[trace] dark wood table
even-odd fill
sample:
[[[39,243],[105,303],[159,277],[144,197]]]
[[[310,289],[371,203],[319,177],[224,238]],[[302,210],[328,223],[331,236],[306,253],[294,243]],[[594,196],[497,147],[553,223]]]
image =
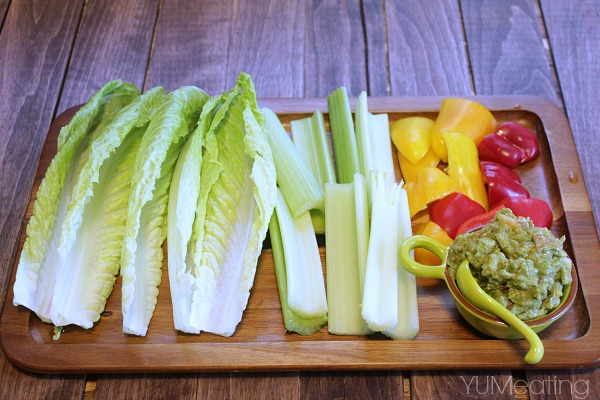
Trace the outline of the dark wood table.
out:
[[[339,86],[346,86],[352,96],[363,90],[374,96],[485,95],[512,94],[542,96],[564,109],[570,121],[598,227],[600,208],[599,112],[600,96],[600,12],[595,1],[523,0],[490,1],[480,0],[387,0],[290,2],[285,0],[260,1],[106,0],[0,0],[0,238],[0,306],[5,306],[10,267],[16,251],[20,222],[25,212],[45,135],[54,117],[71,106],[82,103],[105,82],[118,77],[145,89],[162,84],[168,91],[190,83],[214,94],[232,86],[239,71],[251,73],[260,97],[323,97]],[[568,370],[319,372],[98,375],[44,375],[25,372],[12,366],[0,351],[0,399],[137,398],[326,399],[411,398],[415,399],[476,397],[495,398],[595,398],[600,392],[599,369]]]

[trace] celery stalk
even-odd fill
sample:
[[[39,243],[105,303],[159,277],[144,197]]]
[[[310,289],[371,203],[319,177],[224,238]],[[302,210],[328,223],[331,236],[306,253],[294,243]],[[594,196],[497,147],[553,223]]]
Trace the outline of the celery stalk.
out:
[[[310,209],[310,214],[315,234],[324,234],[325,232],[325,214],[323,210],[317,209],[312,209],[311,211]]]
[[[354,174],[360,172],[360,167],[356,140],[353,122],[346,87],[341,87],[330,94],[328,98],[328,105],[334,154],[337,170],[338,183],[352,183],[354,180]]]
[[[298,217],[293,216],[280,190],[278,190],[275,209],[280,227],[281,237],[283,245],[287,280],[287,301],[290,308],[301,317],[308,318],[320,317],[327,313],[327,304],[322,266],[318,246],[309,213],[305,212]]]
[[[358,98],[355,117],[356,121],[356,139],[361,173],[368,178],[371,171],[380,172],[384,172],[388,181],[395,182],[395,174],[392,156],[391,142],[389,126],[389,119],[387,114],[382,114],[374,115],[368,112],[367,97],[366,92],[361,92]]]
[[[322,209],[324,206],[324,193],[323,189],[292,143],[291,139],[285,130],[275,113],[269,109],[263,108],[262,110],[265,117],[265,127],[272,152],[277,175],[277,182],[294,217],[297,217],[311,209]]]
[[[417,305],[416,281],[415,276],[407,272],[400,264],[398,258],[398,321],[396,325],[385,331],[383,333],[393,339],[400,339],[405,340],[414,338],[417,334],[419,330],[418,308]],[[398,223],[399,230],[397,243],[398,249],[404,240],[412,235],[412,229],[407,195],[405,189],[400,189],[400,193],[398,203],[398,214],[399,218]]]
[[[325,189],[326,197],[326,270],[329,317],[328,329],[330,333],[342,335],[365,335],[371,333],[361,314],[362,293],[359,266],[359,248],[357,230],[357,217],[358,209],[364,210],[363,207],[355,207],[355,201],[354,184],[327,184]]]
[[[292,140],[300,155],[310,168],[318,182],[323,188],[326,183],[336,183],[334,167],[324,122],[323,114],[317,110],[312,116],[299,120],[291,121],[290,125]]]
[[[398,206],[400,191],[398,185],[385,180],[384,173],[379,173],[371,178],[372,211],[370,236],[363,296],[363,304],[362,315],[371,329],[375,331],[384,331],[396,325],[398,321],[398,224]]]
[[[289,306],[287,299],[288,295],[287,286],[287,279],[285,258],[280,226],[277,217],[276,213],[273,213],[269,225],[269,231],[273,255],[275,271],[283,317],[286,330],[291,332],[295,332],[302,335],[310,335],[316,333],[319,329],[327,323],[327,314],[314,318],[304,318],[295,313]]]
[[[324,189],[326,183],[336,183],[334,167],[324,122],[323,114],[317,110],[312,116],[299,120],[291,121],[290,126],[292,139],[299,154],[312,171],[320,186]],[[325,219],[324,210],[314,209],[310,211],[314,229],[316,233],[325,233]]]
[[[373,143],[370,139],[370,115],[368,112],[367,99],[366,92],[362,91],[359,96],[357,102],[355,114],[357,150],[358,152],[360,167],[360,172],[365,176],[369,177],[369,171],[374,170],[373,160],[374,156],[372,148]]]
[[[411,339],[415,337],[419,329],[415,276],[407,273],[398,263],[397,252],[403,240],[412,234],[411,222],[406,191],[395,183],[395,174],[392,158],[388,114],[374,115],[368,112],[367,97],[363,91],[358,98],[355,117],[357,142],[361,172],[369,177],[371,213],[371,236],[366,239],[368,243],[366,275],[363,290],[364,301],[363,306],[363,315],[372,329],[381,331],[392,339]],[[358,249],[363,249],[365,245],[363,240]],[[388,223],[397,219],[397,224]],[[356,190],[361,186],[355,182]],[[359,203],[357,191],[357,209]]]
[[[354,181],[354,193],[356,224],[358,259],[358,263],[360,283],[360,289],[361,297],[364,290],[364,282],[368,252],[370,229],[370,219],[366,179],[362,174],[355,174]]]

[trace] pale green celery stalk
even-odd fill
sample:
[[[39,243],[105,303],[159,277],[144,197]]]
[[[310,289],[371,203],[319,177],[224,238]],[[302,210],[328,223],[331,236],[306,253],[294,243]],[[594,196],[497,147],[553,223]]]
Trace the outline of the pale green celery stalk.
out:
[[[265,118],[265,127],[272,152],[277,174],[277,182],[295,218],[312,209],[322,209],[324,205],[324,193],[322,187],[315,178],[315,176],[294,145],[275,113],[269,109],[262,108]]]
[[[198,329],[226,336],[233,335],[247,304],[256,271],[258,259],[276,201],[276,171],[264,126],[264,118],[257,105],[253,82],[247,74],[240,74],[235,87],[226,97],[224,104],[216,114],[212,124],[216,128],[206,135],[201,176],[201,189],[193,235],[198,238],[194,247],[194,257],[199,257],[196,286],[193,296],[191,324]]]
[[[199,330],[190,325],[190,320],[196,269],[193,260],[192,250],[194,243],[191,239],[198,200],[200,195],[203,140],[210,126],[217,108],[222,100],[218,97],[213,97],[204,105],[199,119],[198,126],[187,141],[178,159],[170,186],[168,210],[168,269],[173,311],[174,326],[178,330],[189,333],[199,333]]]
[[[359,261],[359,247],[357,231],[357,219],[358,209],[355,203],[355,184],[350,183],[346,184],[326,184],[326,269],[327,294],[329,314],[328,329],[330,333],[340,335],[366,335],[372,333],[361,314],[362,294]]]
[[[372,236],[368,238],[368,229],[366,233],[369,246],[367,258],[368,264],[369,285],[364,288],[365,303],[363,314],[373,329],[382,330],[384,334],[394,339],[413,339],[418,332],[419,328],[415,277],[404,270],[399,264],[397,252],[403,240],[412,235],[411,223],[406,192],[401,186],[395,184],[395,177],[390,140],[389,122],[387,114],[374,115],[368,112],[367,97],[366,92],[362,92],[358,98],[355,117],[356,121],[356,131],[361,172],[371,180],[372,194],[378,199],[371,198],[372,212],[371,228]],[[381,191],[385,186],[384,193],[388,196],[395,191],[395,203],[382,202]],[[390,324],[394,319],[394,305],[385,306],[394,299],[393,294],[397,292],[397,310],[396,323]],[[388,214],[391,208],[395,208],[395,213],[398,217],[398,224],[389,224],[394,217],[394,210]],[[373,293],[387,293],[385,298],[379,297],[370,298]],[[397,277],[396,288],[392,288],[394,273]],[[384,261],[377,263],[373,261],[377,257],[383,257]],[[398,232],[394,237],[394,225]],[[364,249],[364,240],[363,245],[359,245],[359,249]],[[395,271],[391,271],[395,263]],[[365,201],[365,208],[369,202]]]
[[[323,114],[318,110],[310,117],[299,120],[291,121],[290,125],[291,135],[295,146],[302,158],[309,167],[323,190],[326,183],[336,183],[335,170],[325,127]],[[310,211],[314,229],[316,233],[325,233],[325,217],[323,209],[312,209]]]
[[[327,303],[323,273],[318,246],[312,225],[310,214],[306,212],[298,217],[293,216],[280,190],[278,190],[277,202],[275,208],[279,224],[284,251],[287,281],[287,301],[290,308],[298,315],[305,318],[313,318],[322,316],[327,313]]]
[[[392,156],[388,114],[382,114],[374,115],[368,112],[367,96],[365,92],[361,92],[358,98],[355,116],[356,122],[356,135],[361,174],[368,178],[371,172],[384,172],[388,181],[395,182],[395,174]]]
[[[383,333],[393,339],[407,340],[412,339],[416,336],[419,330],[419,323],[417,299],[417,289],[415,276],[407,272],[400,264],[398,259],[397,270],[398,268],[398,320],[397,324]],[[398,250],[403,241],[412,235],[412,229],[407,194],[404,189],[400,189],[398,205],[398,210],[399,218],[398,223],[399,231],[397,244]]]
[[[312,209],[314,210],[310,210],[310,214],[313,226],[314,232],[316,234],[324,234],[325,232],[325,214],[323,210],[317,209]]]
[[[291,121],[290,126],[292,139],[295,146],[302,158],[312,171],[318,183],[324,187],[326,183],[336,183],[335,170],[325,127],[323,114],[317,110],[312,116],[299,120]]]
[[[101,130],[112,121],[119,110],[140,94],[135,86],[119,81],[111,81],[102,88],[76,113],[67,126],[63,127],[59,135],[57,154],[51,162],[39,187],[33,209],[33,213],[27,225],[27,235],[20,258],[14,286],[14,305],[23,305],[37,314],[43,321],[52,322],[51,312],[53,300],[53,294],[58,268],[58,254],[57,250],[63,221],[66,216],[76,178],[80,169],[89,155],[87,150],[90,138],[96,130]]]
[[[194,87],[183,87],[170,93],[154,115],[142,140],[134,166],[121,259],[123,328],[123,332],[145,336],[155,308],[159,285],[162,277],[162,267],[163,255],[162,246],[167,234],[166,218],[169,187],[177,159],[188,135],[195,129],[201,109],[209,97],[201,90]]]
[[[360,167],[355,132],[346,87],[341,87],[330,94],[328,98],[328,107],[335,162],[337,170],[337,183],[352,183],[354,180],[354,174],[360,172]]]
[[[381,172],[371,178],[371,189],[372,207],[370,235],[363,298],[363,305],[362,314],[371,329],[375,331],[385,331],[398,323],[398,219],[398,205],[400,193],[399,186],[386,180],[383,172]]]
[[[355,174],[354,187],[354,193],[356,224],[357,244],[358,256],[358,267],[360,282],[360,288],[361,298],[364,291],[364,284],[368,252],[370,229],[370,216],[368,198],[368,191],[365,177],[361,174]]]
[[[89,329],[99,319],[119,271],[119,260],[124,231],[129,191],[135,157],[151,115],[165,98],[163,88],[156,88],[147,92],[122,109],[111,123],[94,133],[89,146],[89,154],[79,172],[62,226],[58,247],[59,269],[54,292],[53,323],[59,326],[75,324]]]
[[[287,300],[288,296],[287,285],[286,265],[283,246],[280,226],[277,217],[277,213],[273,213],[269,225],[269,232],[271,243],[276,277],[284,324],[287,331],[294,332],[303,335],[312,335],[321,329],[327,322],[327,314],[313,318],[304,318],[295,313],[290,307]]]

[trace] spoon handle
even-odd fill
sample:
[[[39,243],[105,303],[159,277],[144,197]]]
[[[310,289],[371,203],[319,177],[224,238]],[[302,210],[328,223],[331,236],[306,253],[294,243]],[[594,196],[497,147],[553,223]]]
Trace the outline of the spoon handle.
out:
[[[511,312],[505,308],[499,303],[484,292],[481,291],[501,308],[497,310],[496,316],[518,331],[529,343],[530,347],[524,358],[525,362],[529,364],[537,364],[542,358],[544,354],[544,348],[542,343],[537,334],[527,325],[520,319]]]
[[[426,278],[445,279],[445,267],[448,249],[446,246],[434,239],[423,235],[413,235],[405,240],[401,246],[399,252],[400,263],[406,271],[416,276]],[[411,256],[411,252],[417,248],[424,248],[434,253],[442,261],[440,265],[436,266],[429,266],[416,262]]]
[[[527,325],[515,315],[486,293],[479,285],[473,276],[470,270],[468,261],[464,260],[457,269],[456,279],[459,289],[466,299],[472,304],[478,308],[494,315],[501,319],[507,324],[518,331],[529,343],[530,348],[524,358],[525,362],[531,364],[536,364],[541,360],[544,354],[544,349],[543,344],[536,333]]]

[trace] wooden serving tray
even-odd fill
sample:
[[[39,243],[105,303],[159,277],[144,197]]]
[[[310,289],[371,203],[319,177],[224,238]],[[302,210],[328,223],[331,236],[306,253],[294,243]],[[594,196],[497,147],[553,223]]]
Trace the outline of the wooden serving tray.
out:
[[[58,341],[52,341],[53,326],[43,323],[26,308],[13,306],[13,287],[18,260],[25,237],[25,229],[39,184],[55,151],[58,131],[73,115],[73,109],[62,115],[52,124],[43,149],[27,213],[23,221],[19,247],[13,266],[12,277],[0,321],[0,343],[7,358],[20,367],[38,372],[66,373],[270,370],[432,369],[570,368],[596,365],[600,357],[600,268],[596,264],[600,259],[600,247],[588,196],[569,124],[563,112],[551,103],[536,97],[474,97],[491,110],[499,121],[517,120],[531,127],[540,141],[541,155],[539,159],[517,169],[532,196],[547,200],[554,212],[554,234],[566,236],[566,248],[572,257],[578,270],[580,286],[574,306],[557,322],[541,334],[545,347],[545,356],[537,366],[524,364],[523,357],[528,347],[524,340],[507,341],[488,338],[471,328],[458,313],[443,281],[418,279],[418,294],[421,329],[415,341],[394,341],[378,335],[363,337],[329,335],[326,327],[314,335],[305,337],[284,331],[271,252],[267,247],[260,257],[255,282],[246,311],[234,335],[227,338],[205,333],[198,335],[184,334],[174,330],[167,270],[166,254],[157,306],[146,338],[122,334],[121,286],[118,280],[101,319],[91,330],[68,326]],[[442,98],[385,98],[369,98],[370,112],[389,114],[390,122],[409,115],[436,117]],[[266,99],[259,101],[260,105],[274,110],[288,129],[290,121],[311,115],[317,109],[327,113],[326,99]],[[415,230],[428,219],[422,212],[412,223]]]

